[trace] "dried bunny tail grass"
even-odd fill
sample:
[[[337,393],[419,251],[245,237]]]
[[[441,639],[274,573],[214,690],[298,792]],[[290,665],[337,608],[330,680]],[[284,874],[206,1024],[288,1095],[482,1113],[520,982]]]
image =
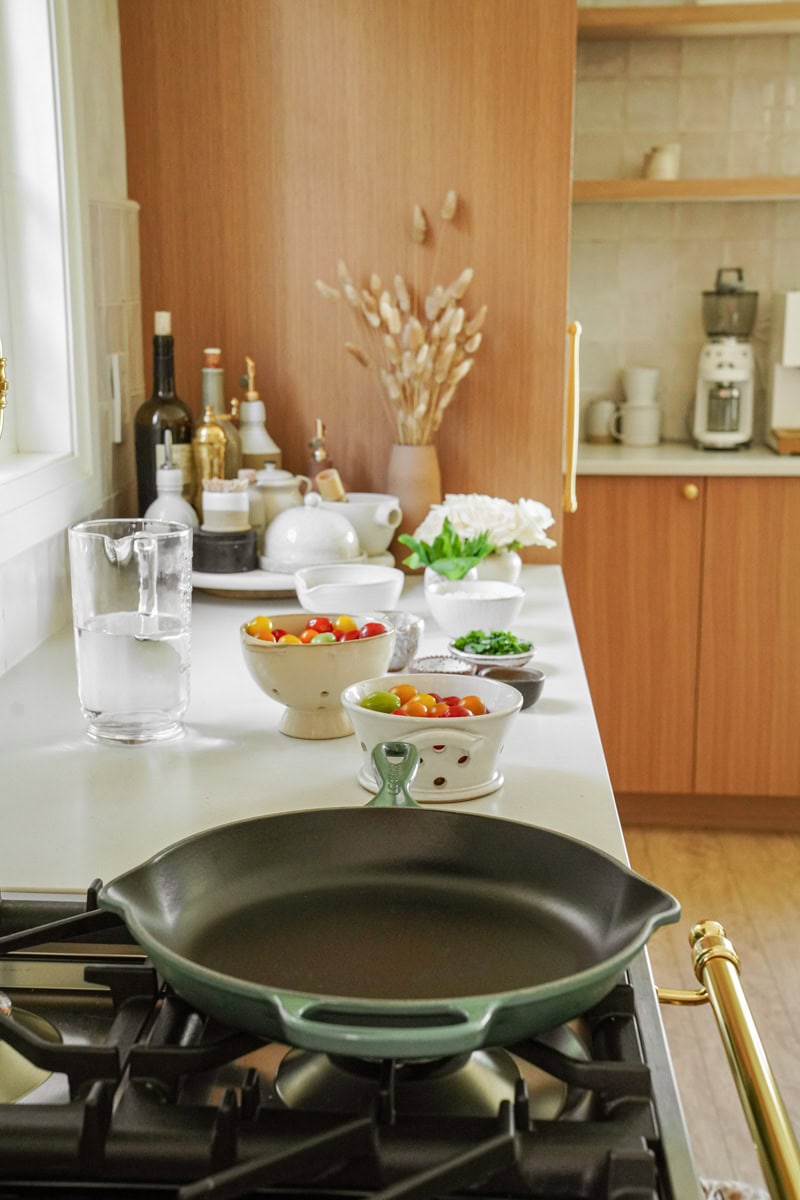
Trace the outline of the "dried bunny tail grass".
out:
[[[374,297],[378,298],[384,289],[381,278],[378,274],[373,272],[370,276],[369,285],[370,290]]]
[[[471,268],[465,268],[454,282],[450,286],[449,290],[455,299],[460,300],[466,292],[474,276],[474,270]]]
[[[453,219],[457,210],[458,197],[456,191],[451,189],[447,193],[441,209],[440,215],[443,220],[449,221]]]
[[[404,326],[402,338],[404,346],[416,352],[425,342],[425,332],[418,318],[412,315],[406,322]]]
[[[343,289],[345,297],[350,305],[354,308],[361,310],[361,298],[359,292],[352,283],[348,281],[343,284]]]
[[[447,383],[454,386],[464,378],[468,374],[472,367],[474,362],[473,358],[465,359],[452,369],[447,379]]]
[[[411,302],[407,286],[402,276],[398,274],[396,274],[393,281],[396,296],[400,311],[406,314],[410,313],[411,307]]]
[[[449,336],[454,337],[460,334],[464,326],[465,314],[464,308],[459,306],[455,308],[449,324]]]
[[[469,338],[482,328],[487,312],[487,306],[483,305],[476,315],[467,322],[464,328],[465,335]]]
[[[394,335],[400,335],[402,328],[402,323],[400,313],[393,303],[388,292],[384,291],[381,296],[378,304],[380,315],[389,332]]]
[[[345,342],[345,350],[349,353],[363,366],[368,367],[372,365],[370,360],[364,351],[352,342]]]
[[[412,212],[411,235],[413,241],[417,243],[424,243],[427,237],[428,229],[428,223],[423,210],[420,206],[415,204]]]
[[[437,358],[434,370],[434,379],[439,384],[444,383],[448,378],[456,346],[454,340],[446,343]]]
[[[402,392],[392,372],[384,368],[380,371],[382,381],[390,400],[395,403],[399,402],[402,398]]]
[[[342,284],[349,282],[352,283],[352,277],[345,261],[341,258],[337,260],[337,274],[339,279]]]
[[[402,355],[401,362],[401,367],[402,373],[405,379],[409,380],[413,379],[417,374],[416,357],[411,350],[405,350]]]
[[[401,352],[394,337],[390,333],[383,334],[383,342],[384,350],[389,362],[393,365],[397,365],[401,360]]]
[[[318,292],[326,299],[334,302],[339,300],[341,293],[336,289],[319,279],[315,283]]]
[[[376,298],[367,289],[362,289],[361,294],[361,299],[362,309],[366,312],[377,312],[378,307]]]
[[[474,354],[480,346],[482,339],[482,332],[477,332],[464,343],[464,350],[470,354]]]

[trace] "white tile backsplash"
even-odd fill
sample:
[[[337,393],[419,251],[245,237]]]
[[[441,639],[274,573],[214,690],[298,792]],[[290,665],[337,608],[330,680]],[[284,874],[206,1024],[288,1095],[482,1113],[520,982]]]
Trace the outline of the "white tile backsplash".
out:
[[[800,201],[758,203],[592,204],[574,205],[571,250],[570,315],[582,323],[581,362],[582,407],[597,394],[621,399],[620,371],[628,364],[656,365],[661,369],[660,396],[665,412],[664,436],[680,440],[688,437],[687,417],[694,393],[698,357],[705,338],[702,321],[702,291],[713,289],[719,267],[742,266],[747,288],[759,291],[759,314],[753,341],[763,380],[772,292],[800,287]],[[753,37],[651,40],[579,44],[574,162],[577,179],[641,177],[645,153],[654,145],[675,141],[681,145],[681,175],[687,178],[800,174],[800,37]],[[763,428],[763,381],[756,403],[756,432]]]

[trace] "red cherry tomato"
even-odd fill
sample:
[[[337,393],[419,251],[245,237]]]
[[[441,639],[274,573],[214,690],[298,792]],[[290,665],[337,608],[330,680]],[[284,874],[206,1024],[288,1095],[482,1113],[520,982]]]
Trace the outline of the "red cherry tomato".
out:
[[[360,628],[360,638],[366,638],[381,635],[387,632],[386,628],[381,622],[367,622]]]
[[[453,696],[442,697],[442,702],[449,706],[459,705],[461,702],[461,697],[453,695]]]
[[[276,641],[279,641],[281,637],[286,636],[287,631],[283,629],[273,629],[273,634]]]
[[[317,633],[322,633],[333,632],[333,624],[327,616],[315,616],[308,619],[306,627],[312,629]]]
[[[446,716],[451,717],[468,717],[473,715],[470,710],[460,704],[449,706]]]
[[[358,640],[361,636],[357,628],[353,630],[341,631],[335,631],[337,635],[338,640],[343,641]]]

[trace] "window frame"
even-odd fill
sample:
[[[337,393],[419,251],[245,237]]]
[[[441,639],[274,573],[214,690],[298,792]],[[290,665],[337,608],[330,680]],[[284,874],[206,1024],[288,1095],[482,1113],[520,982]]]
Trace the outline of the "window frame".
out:
[[[4,223],[8,331],[0,332],[7,361],[8,392],[7,423],[13,406],[18,451],[0,459],[0,563],[65,529],[69,523],[96,510],[102,502],[97,422],[91,419],[97,408],[89,213],[82,164],[84,160],[73,75],[68,0],[29,0],[21,7],[13,0],[0,0],[0,39],[8,32],[9,6],[27,10],[35,27],[35,47],[28,48],[25,71],[11,70],[3,83],[11,97],[0,111],[0,144],[11,148],[0,178]],[[15,204],[15,190],[24,182],[26,165],[11,136],[14,104],[25,103],[25,88],[47,86],[53,101],[43,121],[52,121],[52,128],[43,129],[39,152],[49,155],[43,175],[48,189],[41,208],[47,211],[47,295],[36,285],[41,273],[20,248],[26,241],[20,226],[38,206]],[[29,68],[33,48],[44,77]],[[41,337],[42,324],[53,331],[53,337]],[[33,307],[47,319],[33,321]]]

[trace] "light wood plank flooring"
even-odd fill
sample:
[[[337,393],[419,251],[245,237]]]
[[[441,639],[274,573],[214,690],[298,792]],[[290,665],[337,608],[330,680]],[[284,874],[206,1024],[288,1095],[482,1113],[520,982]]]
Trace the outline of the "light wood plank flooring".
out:
[[[655,932],[648,947],[656,984],[663,987],[696,987],[687,937],[691,926],[701,919],[720,920],[742,959],[741,980],[796,1134],[800,1137],[800,835],[627,827],[624,831],[633,868],[673,893],[682,905],[681,922]],[[663,1006],[661,1010],[700,1175],[707,1178],[739,1180],[763,1186],[763,1178],[711,1009],[706,1005],[690,1008]]]

